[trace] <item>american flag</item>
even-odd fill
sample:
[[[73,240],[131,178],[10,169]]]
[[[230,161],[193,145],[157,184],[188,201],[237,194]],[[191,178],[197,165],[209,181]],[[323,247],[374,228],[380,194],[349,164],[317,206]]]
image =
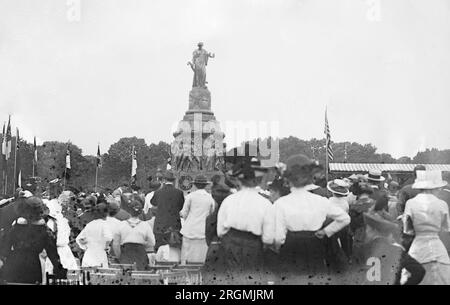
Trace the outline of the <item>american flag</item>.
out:
[[[334,157],[331,145],[331,137],[330,132],[327,115],[327,111],[326,109],[325,116],[325,128],[324,132],[326,137],[326,149],[329,161],[332,161]]]

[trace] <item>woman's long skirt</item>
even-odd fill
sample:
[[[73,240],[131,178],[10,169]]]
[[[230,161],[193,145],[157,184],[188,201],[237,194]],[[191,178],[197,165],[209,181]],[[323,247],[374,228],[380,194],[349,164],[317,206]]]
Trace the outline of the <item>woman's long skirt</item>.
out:
[[[227,271],[226,280],[229,284],[267,284],[264,267],[263,246],[260,236],[255,235],[249,232],[240,231],[231,228],[223,237],[221,241],[221,251],[223,251],[224,264]]]
[[[326,257],[326,243],[324,239],[320,239],[315,236],[315,232],[305,231],[299,231],[297,232],[288,232],[286,236],[286,240],[284,244],[280,249],[278,260],[279,269],[278,274],[279,279],[275,284],[327,284],[329,281],[327,274]]]
[[[207,285],[220,285],[225,284],[225,278],[224,276],[226,271],[225,260],[221,247],[221,243],[218,241],[213,241],[208,248],[204,265],[202,269],[202,276],[203,280],[202,284]]]
[[[183,237],[181,250],[181,263],[198,263],[202,264],[205,262],[206,256],[208,249],[208,247],[206,243],[206,239],[192,239]]]
[[[121,264],[136,264],[136,270],[146,270],[149,263],[149,260],[146,251],[145,246],[141,244],[133,243],[126,243],[121,246],[121,254],[119,260]]]
[[[420,284],[423,285],[450,285],[450,265],[437,262],[431,262],[422,264],[426,272],[424,277]]]

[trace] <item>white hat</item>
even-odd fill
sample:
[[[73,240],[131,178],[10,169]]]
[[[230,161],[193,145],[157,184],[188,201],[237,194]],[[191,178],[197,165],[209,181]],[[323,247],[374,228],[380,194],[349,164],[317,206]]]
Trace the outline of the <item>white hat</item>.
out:
[[[369,173],[366,175],[364,176],[370,181],[374,181],[381,182],[385,180],[386,179],[382,176],[382,172],[379,170],[369,170]]]
[[[25,191],[21,191],[19,194],[20,197],[27,198],[32,197],[33,195],[30,191],[26,190]]]
[[[413,189],[434,189],[443,187],[447,185],[446,181],[442,180],[442,175],[441,171],[437,170],[429,170],[427,171],[417,171],[416,174],[416,179],[413,185],[412,186]]]
[[[331,181],[327,184],[327,188],[330,192],[341,195],[345,196],[349,194],[349,184],[345,181],[340,179],[336,179],[332,181]]]

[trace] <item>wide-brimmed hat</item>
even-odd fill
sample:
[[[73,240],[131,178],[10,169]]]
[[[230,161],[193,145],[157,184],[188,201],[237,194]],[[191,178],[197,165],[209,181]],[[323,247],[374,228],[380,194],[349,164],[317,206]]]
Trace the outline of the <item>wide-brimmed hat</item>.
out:
[[[203,46],[203,42],[198,42],[197,46]]]
[[[381,182],[385,181],[385,179],[382,175],[382,172],[379,170],[373,169],[375,170],[369,170],[369,173],[366,175],[364,176],[368,179],[366,180],[372,181]]]
[[[261,166],[261,162],[258,158],[254,157],[250,158],[246,158],[241,160],[233,166],[233,167],[230,174],[231,176],[236,177],[240,179],[250,179],[263,175],[268,171],[268,168],[263,167]]]
[[[327,189],[332,193],[340,195],[345,196],[349,194],[349,184],[343,180],[339,179],[337,179],[330,181],[327,185]]]
[[[316,171],[323,168],[316,160],[313,160],[302,154],[298,154],[288,158],[286,162],[286,166],[285,177],[292,182],[294,181],[300,185],[311,182],[313,175],[318,172]]]
[[[195,184],[206,185],[210,183],[207,178],[206,176],[202,175],[197,175],[194,180],[193,183]]]
[[[367,212],[363,214],[365,224],[371,227],[380,233],[384,235],[388,235],[391,233],[396,234],[399,230],[399,226],[395,223],[384,218],[380,215],[376,213],[372,212]]]
[[[37,197],[33,196],[28,198],[23,198],[18,207],[18,212],[19,216],[26,218],[28,220],[37,220],[41,218],[43,216],[45,205],[41,199]]]
[[[412,186],[413,189],[434,189],[443,187],[447,185],[448,183],[442,179],[442,175],[441,171],[437,170],[430,170],[428,171],[417,171],[416,173],[416,177],[415,181]]]

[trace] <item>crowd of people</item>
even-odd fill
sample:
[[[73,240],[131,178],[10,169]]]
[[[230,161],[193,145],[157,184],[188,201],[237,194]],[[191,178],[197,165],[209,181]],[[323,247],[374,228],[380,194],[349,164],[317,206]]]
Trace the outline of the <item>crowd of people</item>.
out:
[[[200,174],[193,180],[193,191],[186,194],[176,187],[176,176],[170,170],[150,181],[147,193],[124,185],[109,193],[80,193],[51,191],[43,196],[19,188],[14,198],[0,200],[0,276],[5,283],[43,283],[47,273],[63,279],[68,271],[84,267],[98,267],[107,268],[112,264],[133,264],[137,270],[145,270],[163,260],[180,264],[202,264],[203,284],[450,284],[450,221],[449,217],[450,191],[440,171],[431,171],[422,166],[415,167],[413,182],[403,185],[384,177],[382,172],[376,171],[326,181],[323,177],[323,166],[303,155],[295,155],[276,167],[276,176],[267,184],[268,170],[255,158],[246,158],[234,164],[232,169],[224,175],[213,176],[211,180]]]

